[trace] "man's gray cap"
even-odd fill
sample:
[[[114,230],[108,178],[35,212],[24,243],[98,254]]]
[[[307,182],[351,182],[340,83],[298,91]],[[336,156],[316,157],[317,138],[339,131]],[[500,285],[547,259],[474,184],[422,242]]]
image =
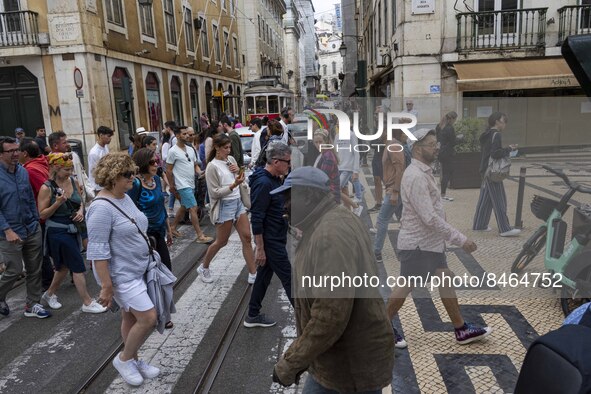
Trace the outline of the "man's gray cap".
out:
[[[418,140],[414,141],[409,138],[407,143],[410,150],[412,150],[413,146],[417,143],[424,139],[427,135],[431,134],[435,135],[435,131],[432,129],[422,128],[412,132],[413,134],[417,139]]]
[[[316,188],[329,192],[330,190],[328,185],[329,181],[329,177],[322,171],[314,167],[307,166],[298,168],[292,171],[285,180],[283,185],[271,191],[270,194],[274,194],[281,193],[289,189],[293,186],[302,186]]]

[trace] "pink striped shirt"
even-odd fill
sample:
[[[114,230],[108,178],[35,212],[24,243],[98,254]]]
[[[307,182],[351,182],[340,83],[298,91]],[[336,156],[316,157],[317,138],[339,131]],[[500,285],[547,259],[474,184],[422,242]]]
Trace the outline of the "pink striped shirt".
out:
[[[435,181],[431,167],[413,158],[411,163],[403,174],[401,186],[401,194],[403,205],[403,209],[400,232],[398,237],[397,246],[399,250],[413,250],[417,247],[424,251],[439,252],[445,252],[445,241],[460,247],[466,242],[467,237],[446,222],[445,215],[439,189]]]

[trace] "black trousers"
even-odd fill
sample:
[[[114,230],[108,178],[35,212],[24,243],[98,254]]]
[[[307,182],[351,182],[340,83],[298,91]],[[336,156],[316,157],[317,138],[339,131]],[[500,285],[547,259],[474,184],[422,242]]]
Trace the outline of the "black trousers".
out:
[[[266,256],[266,265],[257,267],[257,276],[253,287],[249,304],[249,316],[254,317],[258,316],[262,307],[262,303],[274,272],[280,280],[292,306],[294,305],[291,289],[291,266],[286,248],[286,242],[265,240],[264,248]]]
[[[440,181],[441,189],[441,194],[444,195],[446,194],[446,190],[451,180],[453,172],[452,162],[453,158],[451,158],[444,160],[440,160],[441,168],[441,177]]]
[[[153,237],[156,241],[156,245],[155,250],[157,251],[161,258],[162,263],[168,268],[172,271],[171,260],[168,248],[165,237],[161,233],[157,232],[150,232],[149,230],[148,235]]]

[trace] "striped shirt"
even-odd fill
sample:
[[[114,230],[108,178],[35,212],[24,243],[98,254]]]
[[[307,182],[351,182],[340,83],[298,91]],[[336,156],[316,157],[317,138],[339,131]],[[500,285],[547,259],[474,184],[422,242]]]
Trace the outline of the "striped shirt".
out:
[[[466,242],[467,237],[446,222],[443,206],[439,190],[435,181],[431,167],[413,158],[410,165],[404,172],[401,185],[401,194],[403,205],[403,211],[401,221],[401,227],[397,242],[398,250],[414,250],[418,248],[423,251],[438,252],[445,252],[445,241],[460,247]]]
[[[88,232],[87,259],[91,261],[100,260],[108,260],[111,279],[115,286],[142,277],[147,269],[149,261],[149,251],[146,241],[133,223],[120,212],[107,202],[98,200],[93,202],[89,207],[86,217]],[[135,220],[141,230],[145,233],[148,227],[148,219],[136,206],[129,196],[125,195],[123,199],[110,199],[129,216]]]

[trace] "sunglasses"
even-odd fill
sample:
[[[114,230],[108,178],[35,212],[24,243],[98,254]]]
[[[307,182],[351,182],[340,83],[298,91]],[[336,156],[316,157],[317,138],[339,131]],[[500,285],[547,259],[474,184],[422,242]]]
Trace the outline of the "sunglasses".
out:
[[[191,161],[191,160],[188,154],[189,153],[185,153],[186,157],[187,158],[190,163]]]
[[[151,160],[147,163],[151,166],[155,165],[157,164],[157,160]]]
[[[289,165],[291,164],[291,160],[288,160],[276,158],[273,160],[275,160],[286,163]]]
[[[137,175],[137,171],[127,171],[120,174],[120,175],[125,178],[130,179],[134,176]]]

